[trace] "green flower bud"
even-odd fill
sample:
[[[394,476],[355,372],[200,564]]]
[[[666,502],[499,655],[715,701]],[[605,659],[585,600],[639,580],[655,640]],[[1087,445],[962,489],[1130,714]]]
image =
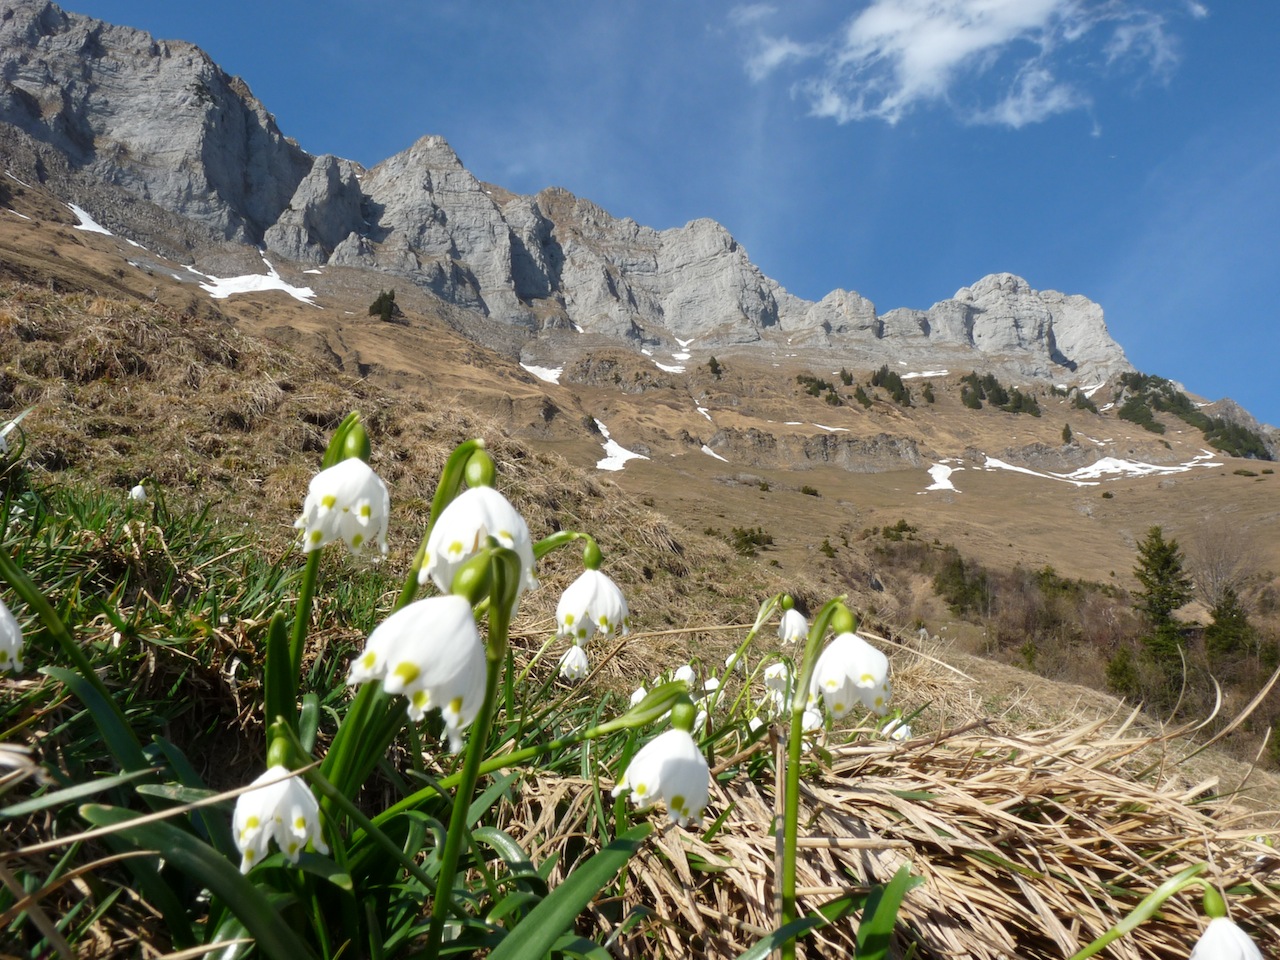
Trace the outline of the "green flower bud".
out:
[[[493,460],[484,449],[479,448],[472,453],[467,462],[464,474],[468,487],[490,487],[494,486],[496,471]]]
[[[783,611],[793,609],[794,605],[794,600],[790,594],[783,594],[780,604]]]
[[[586,545],[583,552],[583,560],[584,568],[588,570],[599,570],[602,563],[602,553],[596,541],[588,535],[583,535],[586,540]]]
[[[687,693],[676,700],[671,710],[672,727],[689,733],[693,731],[697,715],[697,708]]]
[[[1212,919],[1221,918],[1227,915],[1225,902],[1218,890],[1209,884],[1204,884],[1203,908],[1206,915]]]
[[[842,602],[834,609],[829,622],[832,629],[837,635],[847,633],[853,633],[857,628],[858,622],[856,617]]]
[[[451,593],[466,599],[474,606],[488,596],[492,587],[491,566],[492,550],[483,549],[467,560],[454,574],[451,586]]]
[[[274,735],[271,740],[267,756],[267,767],[281,766],[290,769],[295,768],[294,757],[294,751],[288,738],[284,736]]]

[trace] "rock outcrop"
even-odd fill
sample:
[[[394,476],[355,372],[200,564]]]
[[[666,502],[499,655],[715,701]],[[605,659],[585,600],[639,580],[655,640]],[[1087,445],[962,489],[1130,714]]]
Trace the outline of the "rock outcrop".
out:
[[[485,318],[495,343],[581,332],[641,346],[696,340],[700,348],[752,348],[801,351],[863,368],[888,362],[989,369],[1068,382],[1096,382],[1131,367],[1105,327],[1101,308],[1084,297],[1037,291],[1010,273],[989,276],[925,310],[897,309],[883,313],[858,293],[838,289],[815,304],[792,295],[761,272],[723,225],[706,219],[660,231],[612,215],[558,188],[520,197],[476,180],[441,136],[428,136],[368,171],[335,156],[312,157],[287,138],[241,79],[228,76],[197,47],[65,12],[45,0],[8,0],[0,17],[0,149],[25,137],[22,150],[10,149],[7,163],[39,166],[38,150],[53,151],[68,171],[66,183],[49,182],[47,170],[27,170],[121,231],[145,242],[160,210],[184,227],[167,226],[161,250],[185,242],[189,258],[214,257],[207,245],[252,244],[295,263],[365,268],[388,274]],[[98,209],[85,197],[94,183]]]

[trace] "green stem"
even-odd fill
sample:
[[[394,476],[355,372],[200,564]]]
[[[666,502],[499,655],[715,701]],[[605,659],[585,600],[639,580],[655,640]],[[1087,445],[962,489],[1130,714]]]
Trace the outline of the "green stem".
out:
[[[510,613],[508,598],[510,574],[507,554],[513,551],[495,551],[492,563],[492,582],[488,640],[486,646],[486,678],[484,698],[477,716],[470,729],[468,747],[458,786],[453,796],[451,817],[441,857],[438,884],[433,902],[426,955],[437,958],[442,942],[446,916],[452,907],[454,881],[462,848],[469,830],[468,818],[472,797],[479,777],[483,750],[488,738],[496,708],[500,672],[506,658]],[[520,575],[516,557],[516,576]]]
[[[1203,885],[1204,881],[1198,879],[1197,875],[1206,869],[1207,864],[1199,864],[1187,868],[1168,880],[1145,898],[1118,924],[1072,956],[1069,960],[1086,960],[1099,952],[1112,942],[1130,932],[1143,922],[1151,917],[1169,897],[1191,885]]]
[[[306,639],[310,624],[311,612],[321,557],[322,550],[313,550],[307,553],[307,560],[302,577],[290,644],[290,659],[293,677],[297,678],[296,682],[301,686],[301,668]]]
[[[827,603],[819,613],[811,627],[798,674],[791,692],[791,719],[787,745],[787,758],[784,776],[783,845],[781,869],[781,926],[785,926],[797,919],[796,898],[799,804],[799,779],[802,754],[803,728],[803,716],[815,663],[831,618],[844,601],[842,597]],[[796,940],[792,937],[781,946],[782,960],[794,960],[796,952]]]

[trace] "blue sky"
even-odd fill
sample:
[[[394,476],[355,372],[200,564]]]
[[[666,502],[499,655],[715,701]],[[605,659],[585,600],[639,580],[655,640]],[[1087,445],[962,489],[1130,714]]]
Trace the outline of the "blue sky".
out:
[[[1231,396],[1265,422],[1280,424],[1280,60],[1280,5],[1270,0],[779,0],[772,4],[680,0],[476,4],[458,0],[221,0],[216,4],[147,0],[67,0],[66,8],[201,45],[229,72],[240,75],[304,149],[375,164],[429,133],[443,135],[477,176],[523,194],[560,185],[618,215],[661,229],[708,216],[723,223],[767,274],[797,295],[816,300],[838,286],[859,291],[882,309],[929,306],[990,272],[1013,271],[1038,288],[1083,294],[1102,304],[1110,330],[1139,369],[1176,380],[1209,399]]]

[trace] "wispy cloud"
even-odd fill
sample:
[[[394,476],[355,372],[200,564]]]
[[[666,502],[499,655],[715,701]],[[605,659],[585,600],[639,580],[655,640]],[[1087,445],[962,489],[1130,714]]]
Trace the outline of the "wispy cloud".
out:
[[[794,92],[809,103],[812,114],[842,123],[876,118],[894,125],[914,109],[939,103],[950,108],[966,122],[1020,127],[1061,113],[1091,106],[1088,86],[1099,70],[1166,78],[1178,62],[1177,38],[1170,24],[1170,17],[1202,19],[1209,10],[1194,0],[868,0],[860,11],[820,38],[800,39],[777,28],[786,15],[764,4],[736,8],[729,21],[748,38],[744,69],[758,83],[787,72]]]

